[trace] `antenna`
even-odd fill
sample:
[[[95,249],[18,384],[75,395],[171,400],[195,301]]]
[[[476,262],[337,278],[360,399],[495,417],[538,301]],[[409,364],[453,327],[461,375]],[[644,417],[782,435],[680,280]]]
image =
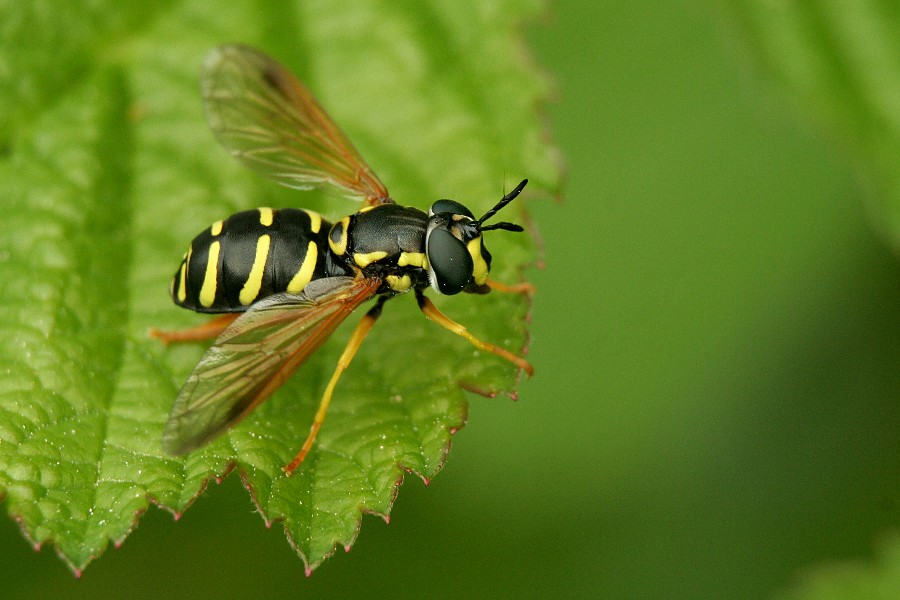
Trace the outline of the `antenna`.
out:
[[[516,224],[506,222],[502,222],[482,227],[482,223],[493,216],[504,207],[517,197],[528,183],[528,179],[524,179],[510,192],[503,197],[498,203],[476,222],[480,231],[494,230],[499,229],[516,232],[520,232],[524,231],[522,227]]]

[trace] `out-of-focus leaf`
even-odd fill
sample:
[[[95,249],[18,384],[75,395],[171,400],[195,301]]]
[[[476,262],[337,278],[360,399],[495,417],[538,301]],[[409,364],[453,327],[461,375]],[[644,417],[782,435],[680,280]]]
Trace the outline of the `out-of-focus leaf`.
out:
[[[875,564],[849,563],[826,565],[804,575],[803,579],[789,592],[779,597],[783,600],[892,600],[900,597],[900,537],[895,536],[884,545],[883,550],[877,558]]]
[[[744,41],[750,61],[764,77],[771,79],[792,98],[797,106],[817,120],[835,137],[846,143],[872,187],[872,213],[877,227],[900,249],[900,11],[895,0],[835,0],[820,2],[761,2],[754,0],[731,0],[729,12],[741,33],[738,39]]]

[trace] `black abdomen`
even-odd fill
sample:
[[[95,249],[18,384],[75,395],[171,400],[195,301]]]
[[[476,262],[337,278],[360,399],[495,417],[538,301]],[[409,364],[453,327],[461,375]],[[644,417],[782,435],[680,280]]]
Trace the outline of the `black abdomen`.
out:
[[[212,225],[194,239],[173,279],[171,293],[176,304],[200,312],[244,312],[252,303],[269,295],[282,292],[299,293],[312,280],[331,275],[345,274],[343,270],[332,264],[328,257],[328,233],[331,225],[315,212],[289,208],[281,209],[261,208],[237,213]]]

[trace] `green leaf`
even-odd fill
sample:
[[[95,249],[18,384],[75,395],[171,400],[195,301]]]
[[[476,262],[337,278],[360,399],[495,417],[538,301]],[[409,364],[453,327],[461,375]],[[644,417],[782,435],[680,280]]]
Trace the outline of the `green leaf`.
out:
[[[876,193],[871,194],[873,218],[877,227],[900,249],[900,13],[894,0],[840,0],[825,2],[760,2],[752,0],[731,0],[729,13],[742,34],[737,38],[746,42],[747,54],[760,73],[786,92],[798,107],[824,126],[833,137],[842,141],[857,160],[865,177]]]
[[[197,80],[205,52],[230,40],[250,43],[279,58],[307,83],[401,203],[424,207],[437,198],[451,196],[482,212],[523,177],[531,179],[523,200],[506,209],[504,219],[523,222],[523,205],[558,188],[559,166],[535,110],[548,93],[548,83],[527,60],[517,29],[541,7],[533,1],[407,2],[232,2],[226,9],[198,0],[147,8],[145,3],[93,2],[90,9],[43,2],[17,3],[4,14],[0,71],[0,195],[5,201],[0,245],[0,489],[11,513],[34,544],[52,543],[77,573],[112,541],[121,544],[151,502],[180,515],[212,479],[237,469],[266,523],[279,520],[310,571],[338,547],[352,545],[365,512],[386,516],[407,471],[429,480],[443,467],[452,433],[466,422],[466,396],[459,385],[491,395],[514,389],[518,374],[506,361],[482,353],[422,317],[410,296],[393,299],[337,388],[329,415],[311,455],[291,479],[280,472],[307,434],[316,405],[355,319],[351,318],[284,388],[224,437],[183,459],[166,456],[159,445],[162,427],[179,388],[205,348],[198,344],[163,347],[146,336],[150,326],[167,329],[197,325],[203,318],[173,306],[166,288],[189,241],[212,221],[253,206],[305,206],[337,218],[354,210],[352,203],[281,188],[240,168],[215,142],[204,121]],[[516,295],[437,299],[438,306],[479,336],[520,354],[527,342],[528,300]],[[489,237],[496,279],[513,283],[536,257],[532,236],[498,233]]]
[[[900,598],[900,537],[893,535],[884,545],[879,556],[873,565],[854,562],[837,563],[826,565],[808,573],[788,592],[780,596],[784,600],[889,600]]]

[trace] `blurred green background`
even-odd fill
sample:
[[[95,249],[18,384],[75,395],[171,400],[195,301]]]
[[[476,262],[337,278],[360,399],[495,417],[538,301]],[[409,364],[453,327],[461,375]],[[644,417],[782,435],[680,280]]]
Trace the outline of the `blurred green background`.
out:
[[[457,435],[447,466],[427,489],[414,477],[404,484],[389,523],[367,516],[353,551],[333,557],[308,580],[278,526],[266,531],[235,476],[210,489],[179,522],[152,508],[120,549],[111,549],[76,581],[50,549],[34,554],[9,519],[0,519],[0,596],[7,598],[469,597],[757,598],[790,588],[808,568],[835,561],[872,559],[882,539],[900,523],[900,369],[900,267],[865,216],[868,192],[840,138],[802,114],[750,72],[734,32],[721,13],[689,0],[650,4],[621,1],[557,3],[546,22],[526,29],[536,58],[558,81],[558,102],[548,109],[553,135],[566,157],[568,176],[564,203],[532,201],[533,216],[545,240],[546,268],[528,275],[537,286],[531,355],[538,375],[522,384],[518,402],[472,397],[468,426]]]

